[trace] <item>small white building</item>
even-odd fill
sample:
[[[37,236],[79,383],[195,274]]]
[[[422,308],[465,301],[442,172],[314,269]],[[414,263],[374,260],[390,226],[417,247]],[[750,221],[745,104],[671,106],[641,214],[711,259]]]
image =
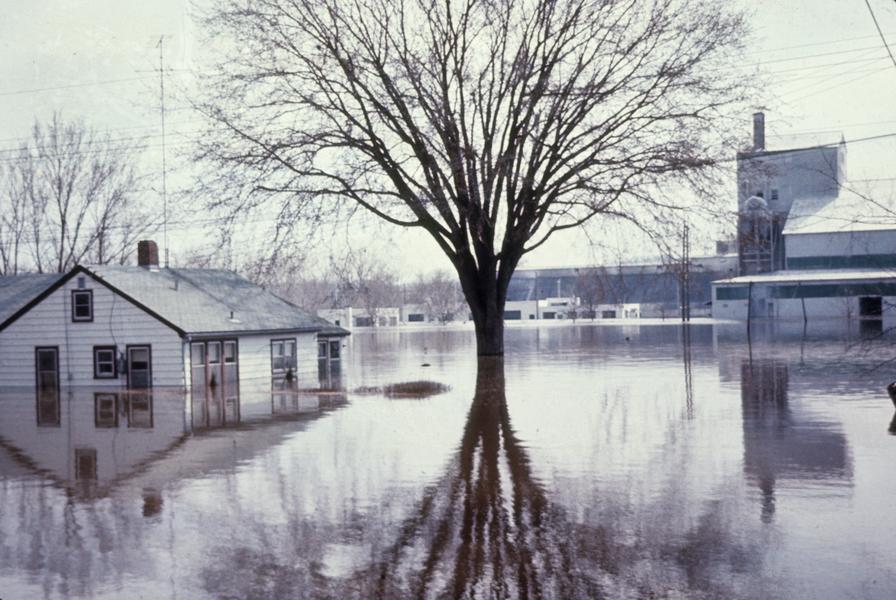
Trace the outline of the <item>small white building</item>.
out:
[[[317,310],[318,315],[336,325],[347,329],[373,327],[394,327],[400,324],[400,309],[396,307],[385,307],[377,308],[373,316],[368,310],[362,308],[344,307],[346,308],[322,309]]]
[[[111,392],[173,388],[188,390],[193,396],[238,397],[240,390],[253,386],[269,389],[283,382],[311,389],[340,362],[341,340],[349,332],[302,310],[232,272],[220,270],[159,268],[155,243],[140,242],[138,267],[117,266],[75,267],[67,273],[0,278],[0,390],[37,387],[38,398],[58,396],[60,388],[86,386]]]
[[[827,269],[823,270],[789,270],[730,278],[714,282],[712,313],[714,318],[744,320],[748,317],[784,319],[823,318],[856,318],[860,317],[883,318],[896,316],[896,274],[884,270],[864,269]]]

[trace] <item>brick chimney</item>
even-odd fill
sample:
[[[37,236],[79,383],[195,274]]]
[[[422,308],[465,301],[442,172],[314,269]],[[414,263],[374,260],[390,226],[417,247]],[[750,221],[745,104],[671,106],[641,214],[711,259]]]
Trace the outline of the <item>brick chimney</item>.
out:
[[[753,114],[753,151],[757,152],[765,150],[765,121],[763,112],[757,112]]]
[[[138,258],[138,266],[152,270],[156,270],[159,268],[158,249],[156,242],[151,240],[142,240],[138,242],[138,250],[137,254]]]

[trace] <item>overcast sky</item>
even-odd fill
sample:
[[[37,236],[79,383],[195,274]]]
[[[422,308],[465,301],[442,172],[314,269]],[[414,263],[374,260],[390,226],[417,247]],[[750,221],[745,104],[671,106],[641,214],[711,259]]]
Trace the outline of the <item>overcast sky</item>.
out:
[[[142,137],[147,145],[147,165],[159,165],[158,77],[159,36],[164,35],[166,66],[176,70],[168,76],[171,90],[190,83],[190,70],[201,67],[196,50],[199,33],[190,16],[193,9],[187,0],[155,0],[149,3],[124,0],[43,0],[36,2],[0,0],[0,136],[0,161],[26,136],[35,118],[44,119],[55,110],[63,110],[66,117],[79,117],[98,129],[109,129],[113,138]],[[793,135],[810,142],[818,136],[829,138],[832,132],[842,132],[848,141],[896,131],[896,66],[891,62],[863,0],[754,0],[743,3],[751,12],[754,37],[744,57],[745,67],[759,63],[769,72],[769,88],[755,106],[766,111],[769,134]],[[386,251],[393,243],[409,249],[401,266],[411,272],[447,265],[426,236],[378,228],[374,236],[356,236],[355,245],[372,245],[374,251]],[[878,141],[856,142],[848,147],[848,173],[851,180],[895,177],[896,137]],[[591,259],[585,235],[567,234],[527,259],[529,265],[585,264]],[[173,100],[168,105],[169,157],[184,149],[186,136],[203,125],[184,105]],[[870,0],[891,47],[896,53],[896,1]],[[171,229],[179,241],[172,244],[174,253],[192,231],[179,224]],[[590,228],[593,239],[618,236],[599,223]],[[748,135],[750,114],[745,114],[743,131]]]

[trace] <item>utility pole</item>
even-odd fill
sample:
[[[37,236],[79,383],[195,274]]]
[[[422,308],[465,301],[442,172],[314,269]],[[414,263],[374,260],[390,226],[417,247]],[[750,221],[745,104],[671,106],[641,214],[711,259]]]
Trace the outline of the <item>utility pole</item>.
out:
[[[160,81],[160,104],[162,144],[161,143],[162,161],[162,188],[163,210],[163,231],[164,253],[164,267],[169,268],[169,260],[168,219],[167,190],[166,145],[165,110],[164,75],[164,63],[163,42],[164,36],[160,36],[158,44],[160,65],[159,71]]]
[[[684,262],[683,267],[684,289],[685,322],[690,320],[690,253],[689,230],[689,225],[685,222],[683,240],[684,245],[683,252]]]
[[[679,287],[680,315],[683,322],[690,320],[690,254],[689,231],[689,226],[686,222],[683,227],[682,236],[681,262],[677,270]]]

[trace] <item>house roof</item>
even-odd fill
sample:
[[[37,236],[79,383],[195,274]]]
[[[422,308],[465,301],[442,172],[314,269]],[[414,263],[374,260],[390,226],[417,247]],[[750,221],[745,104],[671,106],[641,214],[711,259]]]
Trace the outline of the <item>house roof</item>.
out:
[[[883,269],[827,269],[823,270],[784,270],[752,275],[747,275],[714,281],[712,285],[740,285],[754,283],[788,283],[803,282],[808,283],[842,281],[867,281],[896,280],[896,271]]]
[[[203,269],[162,269],[152,270],[140,267],[118,266],[95,266],[91,267],[77,267],[68,273],[30,288],[30,294],[19,293],[17,307],[0,309],[0,314],[8,314],[0,320],[0,330],[25,312],[29,302],[36,303],[54,288],[78,272],[86,273],[135,304],[179,333],[193,335],[288,331],[306,331],[338,336],[349,335],[348,331],[307,312],[230,271]]]
[[[31,300],[62,278],[63,274],[56,273],[52,274],[30,274],[0,277],[0,324],[4,323]]]
[[[891,180],[890,181],[866,182],[844,183],[838,196],[834,198],[805,197],[794,199],[783,232],[786,235],[891,230],[896,230],[896,187]]]

